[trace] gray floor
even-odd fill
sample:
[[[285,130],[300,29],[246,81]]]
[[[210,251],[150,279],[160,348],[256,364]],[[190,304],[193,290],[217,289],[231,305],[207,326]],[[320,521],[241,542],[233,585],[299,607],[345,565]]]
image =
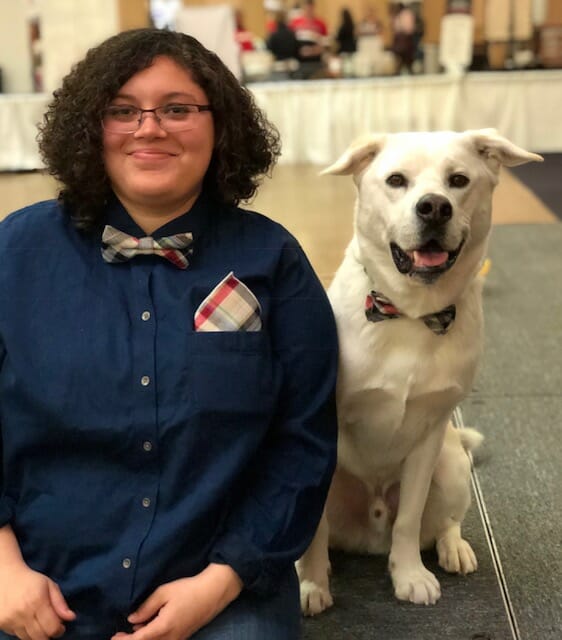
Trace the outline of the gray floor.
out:
[[[442,585],[443,596],[435,607],[419,607],[394,601],[385,558],[332,554],[335,606],[323,615],[305,621],[305,640],[359,639],[370,640],[560,640],[562,636],[561,547],[562,535],[561,466],[562,378],[562,224],[502,226],[495,227],[490,250],[493,265],[485,285],[486,351],[475,389],[461,407],[463,423],[480,428],[486,439],[476,458],[474,503],[464,529],[479,558],[479,572],[467,577],[448,576],[437,568],[433,554],[426,555],[428,565],[437,573]]]

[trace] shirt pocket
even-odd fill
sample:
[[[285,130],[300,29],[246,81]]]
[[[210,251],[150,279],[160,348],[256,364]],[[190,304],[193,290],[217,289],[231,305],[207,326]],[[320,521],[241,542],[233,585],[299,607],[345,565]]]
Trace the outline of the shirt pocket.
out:
[[[273,408],[275,393],[273,357],[268,335],[265,331],[255,332],[233,331],[235,332],[193,332],[189,337],[189,351],[191,359],[191,379],[190,388],[194,404],[198,413],[203,413],[208,416],[219,417],[222,421],[235,422],[250,416],[264,417],[270,414]]]

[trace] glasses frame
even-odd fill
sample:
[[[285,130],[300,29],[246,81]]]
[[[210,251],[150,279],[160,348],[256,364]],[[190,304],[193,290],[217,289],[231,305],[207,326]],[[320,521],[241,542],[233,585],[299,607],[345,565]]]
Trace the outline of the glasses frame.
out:
[[[115,131],[108,129],[104,123],[107,114],[112,107],[110,106],[103,110],[101,123],[104,130],[110,133],[125,134],[135,133],[140,129],[144,121],[143,116],[146,113],[153,113],[158,126],[165,131],[169,133],[191,130],[190,128],[186,129],[176,129],[171,131],[162,125],[162,118],[158,116],[157,111],[169,106],[187,107],[196,108],[192,113],[198,113],[207,111],[212,112],[212,105],[204,105],[193,103],[172,103],[162,105],[149,109],[144,109],[130,105],[113,105],[113,108],[123,107],[127,107],[135,111],[138,115],[135,128],[125,131]],[[133,121],[130,125],[133,126]]]

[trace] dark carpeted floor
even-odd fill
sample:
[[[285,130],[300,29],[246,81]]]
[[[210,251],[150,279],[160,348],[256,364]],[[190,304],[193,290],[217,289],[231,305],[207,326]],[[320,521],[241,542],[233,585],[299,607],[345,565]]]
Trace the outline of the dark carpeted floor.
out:
[[[507,225],[494,228],[490,249],[492,266],[483,291],[486,323],[486,351],[474,391],[461,408],[465,423],[481,430],[486,440],[477,455],[475,477],[476,499],[466,521],[465,532],[479,558],[479,570],[469,577],[449,576],[440,571],[432,554],[427,555],[428,566],[436,572],[442,584],[443,597],[435,607],[419,607],[394,601],[384,558],[333,554],[333,590],[336,604],[329,612],[304,622],[304,640],[560,640],[562,636],[562,498],[562,450],[561,446],[562,386],[562,223],[547,225]]]
[[[516,177],[535,193],[556,216],[562,220],[562,153],[543,153],[544,163],[531,163],[515,167],[509,169]]]

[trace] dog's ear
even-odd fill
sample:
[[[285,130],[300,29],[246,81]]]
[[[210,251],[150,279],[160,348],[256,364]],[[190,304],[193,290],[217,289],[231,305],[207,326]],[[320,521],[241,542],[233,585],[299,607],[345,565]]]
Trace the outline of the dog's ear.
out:
[[[332,174],[335,175],[347,175],[352,174],[357,175],[368,165],[381,149],[385,140],[385,134],[371,134],[362,137],[354,141],[335,163],[320,172],[320,175]]]
[[[475,146],[478,153],[497,171],[500,165],[511,167],[533,161],[542,162],[544,158],[537,154],[529,152],[521,148],[502,136],[494,129],[491,128],[464,132],[470,137],[471,141]]]

